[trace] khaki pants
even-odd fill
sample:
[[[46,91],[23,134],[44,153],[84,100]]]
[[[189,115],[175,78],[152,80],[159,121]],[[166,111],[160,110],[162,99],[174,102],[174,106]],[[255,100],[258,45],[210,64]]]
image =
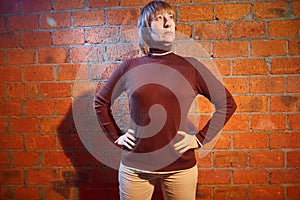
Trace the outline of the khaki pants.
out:
[[[197,180],[198,172],[197,165],[189,169],[176,172],[164,173],[149,173],[139,172],[133,169],[126,167],[121,164],[119,171],[119,178],[120,200],[151,200],[155,185],[156,181],[160,178],[163,194],[165,200],[195,200],[196,194]]]

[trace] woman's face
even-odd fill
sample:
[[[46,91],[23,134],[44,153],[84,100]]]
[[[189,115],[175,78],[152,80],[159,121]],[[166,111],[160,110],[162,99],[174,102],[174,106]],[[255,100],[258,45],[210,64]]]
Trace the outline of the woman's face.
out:
[[[153,45],[167,46],[171,45],[175,39],[175,28],[174,15],[166,12],[163,12],[163,13],[156,15],[152,21],[151,22],[151,37],[156,44]]]

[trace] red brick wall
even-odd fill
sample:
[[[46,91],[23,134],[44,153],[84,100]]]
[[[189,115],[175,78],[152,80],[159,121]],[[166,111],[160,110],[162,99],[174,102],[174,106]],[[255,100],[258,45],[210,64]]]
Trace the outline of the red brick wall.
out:
[[[149,0],[0,0],[0,184],[0,199],[31,200],[39,199],[52,200],[67,199],[71,200],[118,199],[117,171],[109,168],[92,157],[82,144],[75,130],[71,109],[74,83],[78,70],[83,67],[93,71],[97,65],[88,65],[87,61],[108,65],[105,77],[109,75],[118,61],[136,55],[136,38],[125,32],[135,27],[139,10]],[[219,69],[222,80],[234,96],[238,105],[237,111],[224,129],[215,147],[204,158],[198,159],[199,171],[199,183],[197,199],[237,199],[242,200],[267,199],[298,199],[300,195],[300,124],[300,31],[300,2],[296,0],[283,1],[277,0],[170,0],[177,14],[177,30],[198,42],[210,53]],[[97,58],[87,58],[87,52],[92,49],[99,53]],[[208,114],[211,110],[202,105],[203,112]],[[161,192],[157,191],[154,199],[161,199]],[[119,40],[108,36],[122,34]],[[81,79],[87,79],[89,75],[85,73]],[[133,49],[131,53],[125,55],[129,48]],[[207,101],[198,99],[205,106]],[[98,77],[93,72],[92,77]]]

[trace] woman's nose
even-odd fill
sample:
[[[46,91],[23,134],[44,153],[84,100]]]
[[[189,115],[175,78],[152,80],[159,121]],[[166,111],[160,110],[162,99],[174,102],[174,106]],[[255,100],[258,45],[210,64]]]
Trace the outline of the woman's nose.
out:
[[[164,18],[164,28],[167,28],[171,26],[171,25],[170,21],[166,18]]]

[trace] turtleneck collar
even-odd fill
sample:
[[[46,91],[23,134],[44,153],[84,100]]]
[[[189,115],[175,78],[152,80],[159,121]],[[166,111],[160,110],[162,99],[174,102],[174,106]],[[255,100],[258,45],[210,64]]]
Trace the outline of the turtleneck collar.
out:
[[[167,55],[173,52],[171,49],[171,48],[166,49],[150,48],[150,51],[149,56],[162,56]]]

